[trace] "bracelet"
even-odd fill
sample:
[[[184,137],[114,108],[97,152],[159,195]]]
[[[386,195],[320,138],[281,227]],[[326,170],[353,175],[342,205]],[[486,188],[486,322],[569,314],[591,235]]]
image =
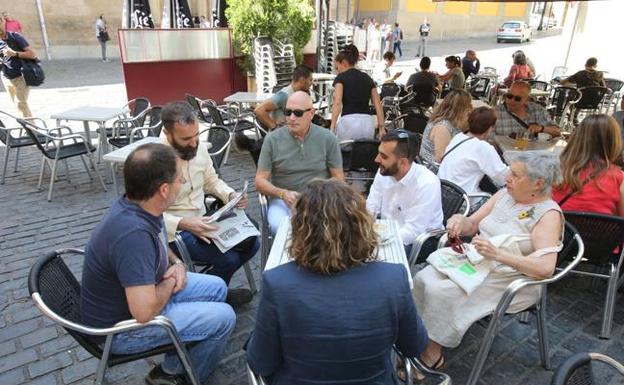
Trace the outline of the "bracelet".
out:
[[[181,266],[186,267],[186,265],[182,260],[178,259],[172,264],[172,266],[179,265],[183,265]]]
[[[544,124],[543,126],[542,124],[541,127],[540,132],[543,132],[545,128]]]
[[[286,190],[281,190],[279,194],[279,198],[282,200],[284,200],[284,197]]]

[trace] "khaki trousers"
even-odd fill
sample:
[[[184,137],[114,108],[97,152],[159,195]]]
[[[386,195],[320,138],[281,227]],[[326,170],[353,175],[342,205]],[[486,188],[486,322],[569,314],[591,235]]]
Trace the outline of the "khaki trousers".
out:
[[[30,87],[26,85],[24,78],[21,76],[13,79],[9,79],[2,75],[2,82],[12,101],[17,107],[23,117],[31,117],[32,115],[27,102]]]

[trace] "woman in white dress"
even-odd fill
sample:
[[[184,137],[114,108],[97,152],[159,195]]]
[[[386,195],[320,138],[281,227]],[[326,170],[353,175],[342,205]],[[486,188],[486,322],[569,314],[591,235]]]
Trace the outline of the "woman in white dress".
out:
[[[496,185],[500,186],[504,185],[506,175],[509,167],[502,161],[495,148],[486,141],[493,131],[497,118],[493,109],[485,106],[473,110],[468,119],[469,130],[465,133],[457,133],[450,141],[443,156],[438,173],[439,178],[450,181],[458,185],[468,194],[480,193],[479,183],[486,174]]]
[[[378,22],[369,31],[368,41],[367,62],[376,62],[381,60],[381,41],[382,33],[380,30],[380,26]]]
[[[469,295],[454,282],[430,265],[414,276],[414,297],[420,314],[429,333],[430,340],[421,358],[430,367],[439,367],[444,363],[442,347],[455,348],[460,344],[464,334],[472,324],[493,311],[507,286],[516,279],[526,277],[543,279],[552,275],[556,266],[557,254],[561,247],[564,221],[561,209],[551,198],[551,186],[558,182],[560,175],[558,161],[552,154],[533,151],[514,154],[506,180],[507,188],[499,191],[489,201],[470,217],[455,215],[448,220],[447,229],[450,237],[475,235],[472,242],[477,252],[487,260],[497,262],[483,282]],[[508,313],[515,313],[525,309],[538,301],[540,287],[532,286],[519,292],[509,306]],[[521,238],[525,234],[525,240],[516,242],[518,254],[495,247],[489,240],[496,235],[512,234]]]

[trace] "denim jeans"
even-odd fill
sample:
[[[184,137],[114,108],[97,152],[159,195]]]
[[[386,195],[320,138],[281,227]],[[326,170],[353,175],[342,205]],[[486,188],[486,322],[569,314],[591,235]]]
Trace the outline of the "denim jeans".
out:
[[[228,304],[224,303],[227,293],[227,287],[222,279],[214,276],[192,273],[187,273],[188,285],[182,290],[172,296],[160,313],[171,321],[177,330],[182,342],[200,341],[189,349],[190,358],[199,380],[203,382],[215,369],[228,338],[235,326],[236,318],[234,311]],[[113,339],[112,352],[116,354],[130,354],[152,349],[156,347],[172,343],[165,329],[158,327],[150,327],[116,335]],[[165,372],[171,374],[180,374],[185,372],[176,352],[166,354],[162,366]]]
[[[427,37],[425,36],[421,36],[420,38],[420,42],[418,48],[418,52],[417,56],[423,57],[426,56],[426,52],[425,54],[427,42]]]
[[[280,199],[274,198],[270,200],[268,208],[268,221],[270,230],[272,235],[275,235],[277,231],[282,220],[286,217],[290,217],[290,210],[284,201]]]
[[[393,53],[396,53],[397,49],[399,52],[400,57],[402,56],[401,41],[395,41],[393,47]]]
[[[207,244],[193,234],[187,231],[182,231],[180,234],[190,254],[192,260],[204,264],[212,265],[214,267],[207,274],[215,275],[223,279],[228,286],[234,273],[245,263],[255,255],[260,246],[258,237],[250,237],[223,254],[214,243]],[[178,251],[173,241],[170,246],[174,252]]]

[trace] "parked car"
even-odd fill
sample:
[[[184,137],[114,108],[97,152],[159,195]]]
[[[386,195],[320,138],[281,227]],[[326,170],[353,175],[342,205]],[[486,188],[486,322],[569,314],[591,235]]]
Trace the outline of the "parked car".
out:
[[[526,22],[522,21],[505,21],[502,25],[497,32],[497,41],[498,43],[509,40],[516,41],[520,43],[524,41],[530,41],[532,36],[532,31],[530,26]]]

